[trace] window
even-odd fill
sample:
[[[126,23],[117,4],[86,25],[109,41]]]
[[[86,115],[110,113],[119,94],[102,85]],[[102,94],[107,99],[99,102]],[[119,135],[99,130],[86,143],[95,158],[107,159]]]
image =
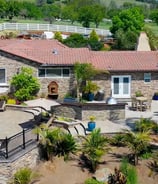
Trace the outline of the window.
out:
[[[38,75],[39,77],[52,78],[50,77],[54,78],[69,77],[70,73],[70,69],[68,68],[41,68],[43,69],[39,69],[38,71]]]
[[[5,73],[5,69],[0,69],[0,84],[2,84],[6,83]]]
[[[144,73],[144,82],[146,83],[151,82],[151,73]]]

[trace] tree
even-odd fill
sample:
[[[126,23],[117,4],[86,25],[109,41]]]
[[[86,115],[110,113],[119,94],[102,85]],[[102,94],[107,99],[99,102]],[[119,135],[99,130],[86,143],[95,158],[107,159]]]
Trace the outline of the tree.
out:
[[[97,4],[92,6],[93,16],[93,22],[95,23],[96,27],[97,29],[100,23],[103,19],[105,16],[105,8],[102,6]]]
[[[4,0],[0,0],[0,16],[2,19],[5,15],[6,7],[7,6],[5,1]]]
[[[142,29],[144,25],[144,17],[140,10],[141,9],[134,7],[136,8],[126,9],[128,10],[123,10],[117,15],[113,17],[112,22],[112,28],[111,26],[110,30],[115,36],[115,34],[119,29],[122,29],[124,33],[129,30],[134,32],[138,34],[139,34],[139,33]]]
[[[91,132],[92,133],[87,136],[82,137],[83,141],[82,146],[81,144],[81,149],[84,155],[85,156],[86,156],[89,161],[90,161],[91,165],[92,172],[95,172],[98,164],[102,156],[107,152],[108,152],[109,148],[107,146],[107,138],[103,135],[101,134],[101,130],[99,129],[95,129]]]
[[[78,13],[75,9],[73,5],[66,5],[68,6],[64,6],[62,9],[62,14],[61,12],[62,16],[61,14],[62,18],[62,19],[71,20],[71,24],[72,24],[76,21],[78,20]]]
[[[96,50],[97,51],[102,49],[104,45],[102,45],[104,44],[99,41],[99,36],[97,35],[95,30],[93,29],[91,33],[90,32],[90,36],[88,40],[88,44],[89,44],[92,50]]]
[[[55,39],[56,39],[61,42],[63,41],[62,35],[61,32],[57,31],[56,33],[55,31],[54,38]]]
[[[79,93],[82,92],[82,86],[83,82],[86,82],[86,80],[89,80],[97,74],[98,72],[94,67],[92,64],[88,63],[82,63],[76,62],[74,66],[74,72],[77,83],[77,97],[79,100]]]
[[[114,49],[125,50],[135,50],[137,39],[138,35],[134,32],[130,30],[129,30],[126,32],[125,32],[121,29],[119,29],[115,34],[115,38],[116,40],[114,45],[113,46]]]
[[[20,2],[16,1],[12,0],[14,1],[8,1],[6,4],[6,16],[8,16],[10,20],[12,20],[14,16],[18,16],[19,14],[20,8],[20,4],[21,6]]]
[[[138,163],[138,158],[141,152],[145,150],[149,145],[150,139],[150,131],[136,132],[126,131],[126,134],[124,136],[124,140],[127,144],[127,145],[131,150],[134,157],[134,164],[137,165]]]
[[[83,25],[81,26],[89,28],[90,26],[90,24],[93,20],[93,16],[92,7],[90,6],[83,6],[85,7],[81,7],[78,12],[78,21]]]
[[[11,81],[11,85],[14,89],[15,91],[14,95],[17,99],[18,100],[23,101],[31,99],[36,95],[40,88],[40,86],[39,82],[37,78],[33,77],[33,70],[30,68],[23,67],[22,69],[21,67],[21,72],[17,74],[14,75]]]
[[[44,18],[50,22],[51,25],[52,23],[55,19],[55,18],[59,18],[60,17],[61,7],[57,5],[53,4],[44,4],[46,5],[42,6],[42,9]]]

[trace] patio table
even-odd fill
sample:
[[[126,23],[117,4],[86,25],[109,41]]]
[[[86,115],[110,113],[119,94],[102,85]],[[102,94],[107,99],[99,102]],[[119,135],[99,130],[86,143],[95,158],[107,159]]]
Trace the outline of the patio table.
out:
[[[143,103],[148,101],[147,97],[146,97],[140,96],[142,97],[136,97],[136,100],[138,103],[137,109],[139,110],[140,108],[140,111],[143,111],[144,105]]]

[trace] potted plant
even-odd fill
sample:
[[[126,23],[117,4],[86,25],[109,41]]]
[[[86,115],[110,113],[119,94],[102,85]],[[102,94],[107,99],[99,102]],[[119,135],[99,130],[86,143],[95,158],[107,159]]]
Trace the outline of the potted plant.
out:
[[[153,100],[158,100],[158,92],[155,92],[153,96]]]
[[[94,99],[94,93],[98,90],[100,89],[98,85],[95,83],[91,81],[87,81],[87,83],[83,90],[87,95],[88,102],[89,101],[93,101]]]
[[[88,127],[88,131],[93,131],[94,128],[95,130],[96,125],[95,118],[96,120],[95,116],[90,116],[89,118]]]
[[[143,96],[142,92],[139,90],[135,92],[135,96],[138,97],[139,97]]]

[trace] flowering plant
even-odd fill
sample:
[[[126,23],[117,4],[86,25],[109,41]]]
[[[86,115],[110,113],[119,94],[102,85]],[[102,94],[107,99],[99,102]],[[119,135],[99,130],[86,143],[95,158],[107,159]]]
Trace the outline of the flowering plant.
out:
[[[94,122],[93,121],[97,118],[95,116],[91,116],[89,117],[90,121]]]

